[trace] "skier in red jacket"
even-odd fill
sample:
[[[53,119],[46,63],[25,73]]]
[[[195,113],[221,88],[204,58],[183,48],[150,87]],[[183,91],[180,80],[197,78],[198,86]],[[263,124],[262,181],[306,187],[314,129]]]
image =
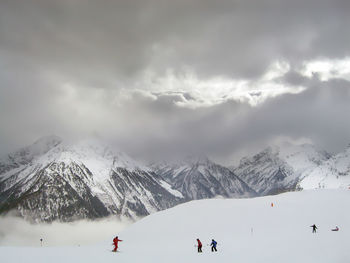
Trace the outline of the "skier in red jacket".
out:
[[[118,236],[117,236],[113,239],[113,243],[115,247],[114,246],[113,252],[117,252],[118,246],[118,242],[123,240],[118,239]]]
[[[198,246],[198,253],[202,252],[202,245],[201,241],[197,238]]]

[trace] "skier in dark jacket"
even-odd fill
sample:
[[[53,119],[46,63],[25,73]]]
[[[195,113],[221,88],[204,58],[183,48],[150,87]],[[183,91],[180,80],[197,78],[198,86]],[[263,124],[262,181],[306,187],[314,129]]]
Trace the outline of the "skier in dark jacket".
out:
[[[113,252],[117,252],[118,246],[118,242],[123,240],[118,239],[118,236],[116,236],[113,240],[114,247]]]
[[[198,246],[197,244],[198,248],[198,253],[202,252],[202,245],[201,241],[197,238],[197,240]]]
[[[317,228],[318,229],[314,223],[312,226],[309,226],[313,228],[312,233],[316,233]]]
[[[216,248],[217,244],[217,243],[213,238],[212,241],[210,245],[211,245],[211,251],[213,252],[218,250]]]

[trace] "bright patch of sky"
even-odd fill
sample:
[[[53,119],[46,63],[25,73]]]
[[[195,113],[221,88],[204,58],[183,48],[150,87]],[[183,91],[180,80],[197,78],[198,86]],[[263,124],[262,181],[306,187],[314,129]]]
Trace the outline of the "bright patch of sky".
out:
[[[222,103],[228,100],[235,100],[248,103],[253,106],[255,106],[263,102],[268,98],[290,93],[289,94],[299,93],[306,89],[302,86],[293,86],[280,80],[290,69],[289,63],[282,61],[275,61],[266,71],[262,76],[257,79],[234,79],[223,76],[207,79],[201,79],[193,72],[188,70],[183,74],[177,74],[172,70],[168,70],[164,76],[159,76],[151,71],[147,71],[140,82],[135,85],[135,89],[140,90],[146,90],[153,94],[162,95],[178,95],[181,99],[173,102],[179,106],[192,108],[212,106]]]

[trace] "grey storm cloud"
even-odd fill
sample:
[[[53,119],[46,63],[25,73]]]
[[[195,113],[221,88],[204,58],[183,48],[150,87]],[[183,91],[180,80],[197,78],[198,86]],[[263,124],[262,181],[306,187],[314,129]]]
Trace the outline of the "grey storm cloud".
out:
[[[189,66],[201,75],[232,75],[253,77],[261,74],[271,62],[277,59],[284,59],[298,63],[303,60],[317,56],[342,57],[349,54],[349,43],[350,37],[347,33],[350,23],[348,16],[350,4],[347,0],[329,1],[324,0],[304,1],[271,0],[255,1],[202,1],[197,0],[187,1],[92,1],[74,0],[46,1],[40,0],[18,1],[2,1],[0,12],[1,54],[11,62],[17,58],[17,63],[23,62],[44,70],[53,70],[67,77],[99,83],[103,77],[113,78],[132,77],[144,68],[151,67],[160,71],[168,67],[180,69]]]
[[[132,150],[136,152],[144,150],[149,154],[153,151],[157,153],[164,151],[169,152],[200,152],[210,153],[222,159],[226,159],[239,149],[256,145],[260,147],[268,147],[268,143],[279,137],[288,137],[293,139],[308,138],[316,144],[329,151],[343,150],[350,141],[350,125],[347,121],[347,116],[350,111],[350,82],[342,80],[335,80],[328,82],[320,82],[315,79],[313,85],[303,93],[286,95],[276,98],[257,107],[250,106],[231,101],[210,108],[192,109],[180,109],[172,104],[167,103],[170,98],[160,98],[148,105],[147,112],[155,116],[154,122],[146,123],[138,122],[140,129],[151,129],[156,138],[146,140],[140,136],[135,134],[134,138],[141,138],[140,142],[136,140],[134,145],[128,141],[130,147],[135,146]],[[167,138],[163,144],[159,144],[161,137]],[[162,116],[162,112],[168,113]]]
[[[0,154],[35,140],[38,137],[51,133],[72,138],[94,133],[102,135],[136,155],[163,155],[170,152],[206,152],[223,158],[248,145],[263,145],[277,136],[306,137],[331,149],[339,150],[348,139],[349,125],[345,121],[349,107],[349,84],[346,80],[335,79],[323,82],[318,79],[303,77],[297,69],[306,61],[320,58],[341,59],[349,56],[350,37],[348,33],[350,2],[346,0],[298,0],[292,1],[282,0],[214,1],[198,0],[162,1],[142,0],[120,1],[52,0],[2,0],[0,7]],[[147,71],[162,78],[170,68],[178,77],[190,70],[202,81],[220,76],[235,79],[257,80],[264,74],[269,66],[276,61],[286,61],[292,68],[278,80],[281,84],[306,87],[303,92],[296,94],[286,94],[271,98],[255,107],[245,102],[228,98],[217,104],[205,107],[190,108],[181,106],[182,102],[194,101],[198,98],[183,90],[170,92],[160,87],[157,92],[151,91],[152,80],[145,84],[142,79]],[[251,96],[260,97],[260,91],[251,91]]]

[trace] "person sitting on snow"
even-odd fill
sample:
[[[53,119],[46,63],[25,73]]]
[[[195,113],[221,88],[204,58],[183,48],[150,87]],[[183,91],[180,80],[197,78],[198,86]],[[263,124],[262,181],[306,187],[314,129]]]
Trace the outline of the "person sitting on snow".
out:
[[[339,229],[337,225],[335,229],[332,229],[332,231],[339,231]]]

